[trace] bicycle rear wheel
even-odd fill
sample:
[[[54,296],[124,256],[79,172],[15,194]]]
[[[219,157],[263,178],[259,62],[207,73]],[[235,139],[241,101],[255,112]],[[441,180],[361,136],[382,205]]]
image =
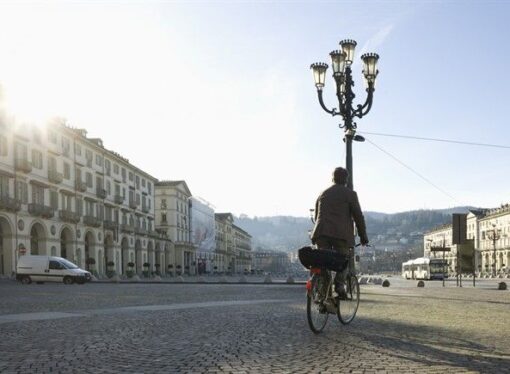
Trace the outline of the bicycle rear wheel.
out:
[[[311,287],[307,293],[307,318],[310,329],[317,334],[323,330],[327,322],[329,316],[325,304],[324,306],[325,292],[325,284],[324,277],[318,274],[314,274],[311,279]]]
[[[349,324],[354,318],[358,309],[359,303],[359,284],[356,275],[351,275],[347,277],[346,284],[346,291],[347,295],[345,300],[339,300],[337,308],[337,314],[339,319],[342,324]]]

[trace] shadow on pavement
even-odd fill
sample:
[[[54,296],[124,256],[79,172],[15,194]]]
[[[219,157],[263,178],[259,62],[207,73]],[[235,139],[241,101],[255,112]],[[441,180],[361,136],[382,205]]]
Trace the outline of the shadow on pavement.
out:
[[[349,328],[350,334],[356,335],[375,347],[382,349],[388,354],[396,358],[408,360],[429,366],[444,365],[458,368],[460,367],[471,370],[475,370],[485,373],[497,373],[510,372],[510,352],[499,351],[476,341],[476,336],[471,340],[457,336],[458,332],[447,329],[440,329],[424,325],[407,324],[393,321],[364,318],[360,318]]]

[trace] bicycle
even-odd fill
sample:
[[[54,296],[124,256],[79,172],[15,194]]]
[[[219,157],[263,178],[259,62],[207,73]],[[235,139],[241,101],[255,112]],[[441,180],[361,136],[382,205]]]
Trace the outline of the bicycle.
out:
[[[333,296],[334,276],[331,274],[335,272],[324,267],[320,268],[311,266],[310,270],[311,278],[306,282],[307,296],[307,318],[309,326],[314,333],[319,334],[324,328],[328,320],[329,314],[336,314],[340,322],[345,325],[349,324],[354,318],[357,312],[359,304],[359,283],[354,271],[353,254],[354,248],[349,248],[349,256],[345,264],[349,269],[345,279],[346,287],[346,295],[342,298]]]

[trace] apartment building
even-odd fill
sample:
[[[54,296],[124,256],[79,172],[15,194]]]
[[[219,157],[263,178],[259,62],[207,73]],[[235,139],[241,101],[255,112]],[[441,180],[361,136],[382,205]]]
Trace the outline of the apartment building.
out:
[[[252,259],[251,240],[251,235],[236,225],[232,224],[235,257],[234,262],[234,272],[238,273],[251,272]]]
[[[219,272],[233,272],[235,265],[234,241],[232,227],[234,219],[232,213],[215,213],[216,231],[216,249],[217,259],[215,263],[215,270]]]
[[[508,272],[510,260],[510,205],[506,204],[498,208],[481,210],[471,210],[467,215],[467,231],[466,236],[468,240],[473,240],[473,244],[475,249],[475,268],[480,273],[491,274],[504,272]],[[429,248],[445,246],[450,248],[450,252],[446,252],[445,256],[448,261],[451,271],[456,270],[457,260],[457,246],[451,244],[452,236],[452,225],[448,224],[431,230],[424,235],[424,257],[443,257],[441,252],[431,252]]]
[[[103,274],[112,270],[124,275],[133,262],[136,272],[163,270],[165,265],[173,254],[173,243],[155,229],[154,222],[155,178],[131,164],[127,159],[104,147],[101,139],[88,137],[85,130],[69,127],[62,121],[56,121],[43,127],[38,127],[16,122],[12,119],[3,117],[0,121],[0,275],[10,275],[15,269],[18,257],[23,254],[44,254],[65,257],[79,266]]]
[[[163,233],[173,242],[174,246],[173,256],[167,265],[167,271],[184,274],[195,274],[197,262],[196,255],[196,249],[191,239],[190,212],[190,199],[192,195],[185,181],[181,180],[177,181],[160,181],[155,184],[155,201],[156,227],[158,231]]]

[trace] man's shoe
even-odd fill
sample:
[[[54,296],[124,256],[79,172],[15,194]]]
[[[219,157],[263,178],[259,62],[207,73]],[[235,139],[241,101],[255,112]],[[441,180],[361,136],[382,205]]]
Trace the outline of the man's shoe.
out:
[[[339,300],[347,300],[347,295],[344,284],[337,284],[335,288],[336,288],[335,293],[337,296],[335,297]]]

